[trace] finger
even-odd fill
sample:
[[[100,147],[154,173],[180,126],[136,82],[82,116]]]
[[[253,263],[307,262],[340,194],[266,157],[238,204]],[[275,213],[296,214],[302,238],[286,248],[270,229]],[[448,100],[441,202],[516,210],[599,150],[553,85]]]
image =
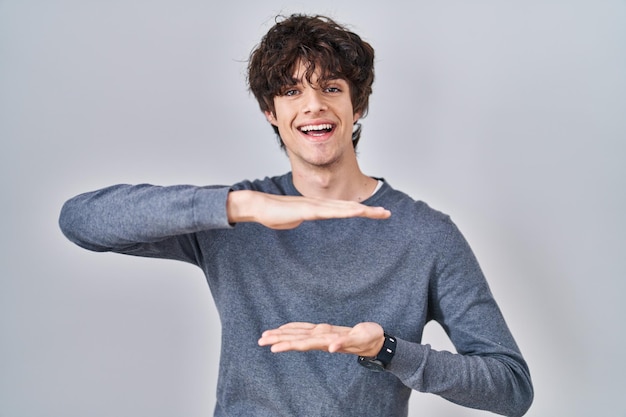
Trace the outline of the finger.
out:
[[[328,348],[332,341],[332,337],[306,337],[308,338],[282,339],[276,343],[271,344],[271,350],[273,353],[277,353],[289,351],[302,351],[300,352],[315,350],[328,351]]]
[[[276,329],[268,330],[264,332],[258,342],[259,346],[272,346],[272,351],[275,352],[293,350],[303,351],[308,350],[322,350],[327,351],[330,344],[339,337],[346,334],[350,331],[350,327],[339,326],[335,326],[328,324],[318,324],[294,322],[282,326]]]
[[[291,322],[274,329],[270,329],[266,330],[262,333],[262,337],[279,335],[294,334],[307,334],[311,332],[315,327],[315,325],[311,323],[297,322]]]
[[[356,354],[362,351],[359,338],[350,335],[333,333],[329,333],[315,336],[291,335],[270,336],[260,339],[259,344],[263,346],[267,345],[271,346],[271,351],[275,353],[290,351],[305,351],[316,350],[327,351],[331,353],[349,353]]]
[[[304,333],[298,332],[294,333],[286,332],[277,329],[277,330],[265,331],[259,339],[257,343],[261,346],[273,345],[281,343],[289,343],[294,341],[306,339],[311,337],[309,333]]]
[[[315,324],[306,322],[289,322],[275,329],[266,330],[258,341],[259,346],[271,346],[271,352],[321,350],[330,352],[357,353],[360,351],[359,344],[362,338],[359,331],[355,332],[359,327],[353,328],[342,326],[331,325],[326,323]]]
[[[382,207],[371,207],[359,203],[348,201],[326,200],[323,205],[310,206],[308,211],[305,216],[306,220],[338,218],[360,217],[376,219],[383,219],[388,218],[392,215],[390,211]]]
[[[321,323],[317,324],[305,322],[291,322],[282,325],[276,329],[270,331],[274,333],[295,334],[303,334],[312,333],[316,334],[333,333],[347,333],[352,329],[345,326],[338,326],[325,323]]]
[[[386,209],[383,207],[376,207],[364,206],[365,210],[361,213],[360,217],[366,217],[376,219],[383,219],[391,217],[391,211]]]
[[[296,344],[303,345],[303,341],[318,339],[317,343],[319,344],[319,337],[313,338],[307,335],[297,335],[275,334],[265,334],[259,339],[258,344],[261,346],[276,346],[278,345],[291,349],[291,346],[296,346]]]
[[[339,327],[338,326],[336,331],[332,331],[332,326],[314,326],[316,327],[300,328],[281,328],[264,331],[259,340],[259,345],[270,345],[285,342],[295,342],[309,339],[313,340],[317,339],[322,340],[330,340],[336,338],[347,331]]]
[[[288,343],[303,340],[310,339],[313,337],[309,334],[291,334],[266,332],[260,337],[259,342],[260,346],[272,345],[280,343]]]
[[[307,322],[290,322],[279,326],[278,330],[279,329],[311,329],[315,328],[316,324]]]

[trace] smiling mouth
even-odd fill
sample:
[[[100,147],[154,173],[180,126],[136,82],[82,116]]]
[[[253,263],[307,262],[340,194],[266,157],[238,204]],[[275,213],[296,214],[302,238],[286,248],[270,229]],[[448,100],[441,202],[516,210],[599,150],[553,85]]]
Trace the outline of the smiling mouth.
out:
[[[335,125],[329,124],[321,124],[319,125],[306,125],[299,128],[300,131],[307,135],[312,136],[322,136],[329,133],[333,131]]]

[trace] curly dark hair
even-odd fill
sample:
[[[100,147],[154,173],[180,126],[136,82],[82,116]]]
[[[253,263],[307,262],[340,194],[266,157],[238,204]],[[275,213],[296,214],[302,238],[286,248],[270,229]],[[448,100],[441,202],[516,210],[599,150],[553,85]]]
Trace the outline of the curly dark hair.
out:
[[[374,79],[374,49],[354,33],[327,17],[317,15],[313,16],[294,14],[288,17],[278,16],[275,24],[262,39],[252,52],[248,64],[248,85],[257,100],[262,111],[274,113],[274,97],[280,94],[285,87],[293,84],[293,75],[297,65],[301,62],[307,69],[305,75],[306,81],[311,82],[311,77],[319,70],[320,78],[317,83],[339,78],[346,80],[349,85],[353,110],[363,116],[367,113],[370,96]],[[358,123],[352,138],[355,149],[360,138],[361,128]],[[280,140],[282,149],[284,144],[278,133],[277,127],[272,125]]]

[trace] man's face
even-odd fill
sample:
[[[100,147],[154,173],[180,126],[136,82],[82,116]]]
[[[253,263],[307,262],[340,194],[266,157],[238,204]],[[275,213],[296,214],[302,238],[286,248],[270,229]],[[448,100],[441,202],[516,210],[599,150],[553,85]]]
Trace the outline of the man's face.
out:
[[[305,166],[326,167],[344,162],[346,157],[354,157],[354,148],[352,144],[353,124],[360,118],[360,113],[354,113],[348,84],[346,80],[340,79],[330,80],[320,85],[318,83],[319,73],[314,73],[309,84],[305,77],[306,67],[299,63],[294,74],[294,85],[286,87],[274,100],[275,113],[265,112],[268,121],[277,127],[290,159],[293,169],[304,168]]]

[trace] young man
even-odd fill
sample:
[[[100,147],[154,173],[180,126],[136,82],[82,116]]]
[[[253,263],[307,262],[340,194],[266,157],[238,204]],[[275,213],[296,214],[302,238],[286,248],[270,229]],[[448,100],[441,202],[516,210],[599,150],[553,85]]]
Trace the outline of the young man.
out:
[[[215,416],[406,416],[411,390],[437,394],[453,402],[510,416],[523,416],[532,402],[533,392],[529,372],[468,245],[448,217],[394,189],[385,181],[362,174],[354,152],[361,133],[356,121],[366,112],[373,79],[374,50],[356,35],[327,18],[294,15],[275,24],[253,52],[249,64],[249,85],[290,160],[291,172],[279,177],[237,183],[231,186],[183,186],[119,185],[76,196],[64,205],[59,223],[68,238],[86,249],[181,260],[198,265],[205,274],[221,317],[223,339]],[[420,343],[424,326],[430,320],[437,320],[449,335],[458,353],[436,351]]]

